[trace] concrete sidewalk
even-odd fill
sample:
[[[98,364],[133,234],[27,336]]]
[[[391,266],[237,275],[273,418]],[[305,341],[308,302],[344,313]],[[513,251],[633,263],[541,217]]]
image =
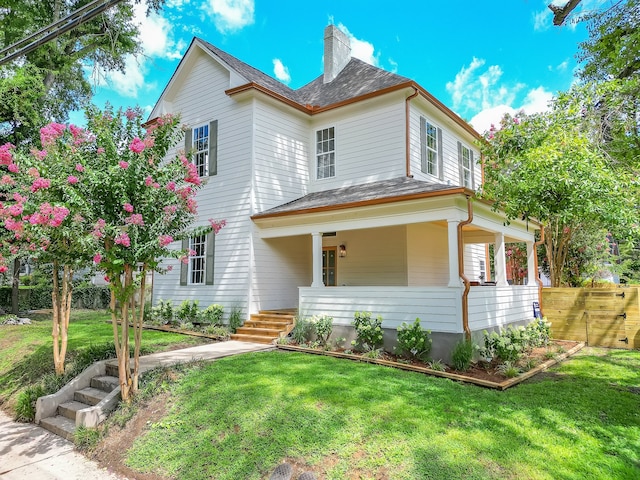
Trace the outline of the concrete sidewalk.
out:
[[[0,480],[48,480],[52,479],[69,480],[114,480],[123,478],[100,468],[96,463],[87,459],[75,450],[72,443],[36,425],[13,422],[6,414],[0,411]],[[218,358],[244,353],[272,350],[274,346],[270,345],[233,341],[228,341],[149,355],[140,358],[140,367],[142,371],[157,367],[198,360],[212,361]]]

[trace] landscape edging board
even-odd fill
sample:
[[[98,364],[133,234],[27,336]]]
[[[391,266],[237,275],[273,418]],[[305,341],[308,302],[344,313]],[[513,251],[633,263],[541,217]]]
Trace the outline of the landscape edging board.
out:
[[[561,354],[518,376],[501,382],[492,382],[487,380],[475,378],[459,374],[439,371],[407,364],[378,359],[369,358],[359,355],[348,354],[340,352],[326,351],[291,345],[277,345],[277,348],[283,350],[322,355],[387,366],[404,370],[431,375],[467,383],[471,383],[476,385],[499,390],[505,390],[553,366],[582,349],[586,345],[583,343],[579,343],[566,352]]]

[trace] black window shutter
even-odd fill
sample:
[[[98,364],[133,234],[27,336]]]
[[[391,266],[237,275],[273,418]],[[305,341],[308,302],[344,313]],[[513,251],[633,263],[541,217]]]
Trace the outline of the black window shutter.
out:
[[[209,176],[213,176],[217,175],[217,155],[218,133],[218,120],[210,121],[209,130],[209,151],[208,155],[209,163]]]
[[[186,286],[188,282],[188,263],[186,264],[181,262],[180,264],[181,268],[180,273],[180,285],[182,286]],[[186,252],[189,248],[189,239],[183,239],[182,242],[182,250]]]
[[[459,176],[460,186],[464,186],[464,174],[463,170],[462,151],[462,144],[458,140],[457,144],[458,156],[459,172]]]
[[[440,180],[444,180],[444,172],[443,163],[444,165],[443,156],[442,133],[442,131],[439,127],[437,130],[437,140],[438,146],[437,144],[438,156],[438,177]]]
[[[424,174],[428,171],[427,164],[427,152],[426,145],[427,141],[426,136],[426,120],[424,117],[420,117],[420,141],[421,163],[421,170]]]
[[[192,130],[193,129],[189,128],[185,130],[185,154],[189,155],[189,153],[192,148]]]
[[[214,285],[214,276],[215,240],[215,236],[214,232],[210,232],[207,236],[207,239],[205,255],[205,285]]]

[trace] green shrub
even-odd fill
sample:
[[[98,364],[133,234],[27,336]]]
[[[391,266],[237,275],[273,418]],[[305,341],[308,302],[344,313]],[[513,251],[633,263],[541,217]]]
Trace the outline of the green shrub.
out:
[[[304,344],[309,342],[314,333],[313,324],[307,319],[301,317],[297,319],[295,324],[290,334],[293,340],[299,345]]]
[[[529,337],[530,346],[535,347],[539,347],[548,345],[551,338],[551,323],[546,321],[546,317],[541,319],[536,319],[528,324],[526,327]]]
[[[427,366],[432,370],[437,371],[445,371],[446,367],[444,363],[440,360],[433,360],[428,362]]]
[[[181,304],[176,313],[177,318],[179,319],[181,323],[193,322],[197,319],[199,310],[198,305],[198,300],[192,301],[188,300],[184,300]]]
[[[507,361],[502,364],[498,365],[497,371],[503,375],[508,378],[514,378],[520,374],[520,369],[516,365],[509,361]]]
[[[222,320],[223,314],[223,306],[218,304],[211,304],[203,310],[198,311],[197,320],[202,323],[208,323],[218,325],[220,325]]]
[[[429,330],[423,330],[420,325],[420,319],[416,318],[415,322],[411,324],[404,322],[397,328],[397,339],[398,343],[396,350],[402,354],[410,358],[414,358],[422,360],[428,357],[431,350],[432,342]]]
[[[374,319],[371,318],[371,312],[355,312],[354,317],[353,325],[356,331],[356,339],[352,343],[353,346],[362,351],[370,351],[375,350],[381,347],[383,343],[383,332],[381,327],[382,321],[382,317],[379,316]]]
[[[37,399],[42,396],[48,394],[40,384],[28,387],[20,393],[17,399],[15,410],[16,412],[15,420],[19,422],[31,422],[34,420],[36,411],[35,408]]]
[[[236,333],[237,328],[241,327],[243,323],[242,316],[242,311],[239,306],[234,306],[231,310],[229,318],[229,328],[232,333]]]
[[[206,334],[214,336],[221,340],[228,340],[230,337],[230,332],[228,327],[219,325],[212,324],[207,326],[204,330]]]
[[[452,360],[453,366],[455,370],[462,371],[467,371],[470,367],[472,361],[474,348],[473,344],[470,340],[466,339],[458,342],[455,346],[452,353]]]
[[[317,340],[322,347],[326,346],[328,342],[330,336],[332,332],[333,324],[333,318],[329,316],[325,315],[314,315],[309,321],[311,324],[315,333]]]

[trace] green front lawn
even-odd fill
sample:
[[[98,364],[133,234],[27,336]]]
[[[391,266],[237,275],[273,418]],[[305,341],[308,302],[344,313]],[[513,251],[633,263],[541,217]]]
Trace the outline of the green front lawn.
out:
[[[36,314],[31,317],[33,323],[29,325],[13,326],[0,326],[0,406],[11,408],[19,391],[37,382],[45,375],[53,372],[52,331],[52,322],[51,315]],[[67,364],[78,350],[92,344],[98,345],[113,341],[113,332],[109,313],[85,310],[72,312],[69,329]],[[142,342],[144,347],[153,352],[202,343],[202,339],[176,334],[153,331],[143,331]]]
[[[549,372],[504,392],[485,389],[405,371],[325,357],[278,351],[229,357],[190,371],[172,390],[172,411],[137,441],[128,453],[127,463],[135,469],[182,479],[265,479],[283,459],[314,471],[323,479],[640,479],[640,352],[589,348]]]

